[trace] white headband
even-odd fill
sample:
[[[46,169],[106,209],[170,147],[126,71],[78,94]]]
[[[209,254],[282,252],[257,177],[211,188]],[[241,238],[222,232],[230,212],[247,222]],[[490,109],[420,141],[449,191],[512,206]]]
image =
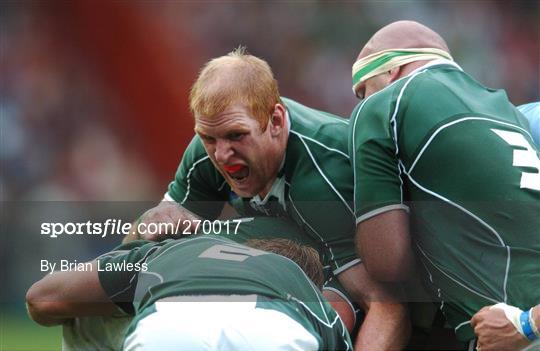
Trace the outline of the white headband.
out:
[[[370,78],[405,64],[417,61],[430,60],[443,58],[454,61],[449,53],[443,50],[434,48],[411,48],[409,49],[390,49],[377,52],[357,60],[352,67],[353,92],[356,94],[356,90],[359,84]]]

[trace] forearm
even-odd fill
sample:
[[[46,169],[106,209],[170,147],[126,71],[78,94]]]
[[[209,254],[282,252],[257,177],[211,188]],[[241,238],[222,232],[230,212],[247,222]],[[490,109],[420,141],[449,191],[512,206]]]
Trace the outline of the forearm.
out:
[[[28,312],[33,320],[40,324],[48,326],[61,324],[70,319],[78,316],[101,315],[109,315],[114,313],[117,309],[100,285],[95,260],[91,269],[84,271],[57,272],[47,275],[39,281],[32,285],[26,295],[26,300]]]
[[[401,286],[397,284],[386,284],[378,282],[370,277],[363,264],[358,264],[341,273],[338,278],[347,291],[359,305],[363,308],[366,313],[366,317],[363,323],[355,345],[355,349],[362,350],[396,350],[403,349],[407,343],[410,332],[410,325],[407,304],[403,303]]]
[[[63,324],[77,317],[91,316],[95,316],[99,315],[104,316],[111,316],[120,310],[110,303],[96,303],[84,302],[72,303],[67,306],[62,302],[46,301],[26,302],[28,315],[37,323],[44,326],[53,326]]]
[[[410,324],[408,312],[406,304],[386,302],[371,302],[365,318],[355,343],[355,349],[362,350],[399,350],[404,349],[408,341],[410,333]]]
[[[35,322],[43,326],[53,326],[57,325],[62,324],[70,320],[71,319],[61,316],[56,316],[46,312],[44,312],[50,310],[49,308],[43,305],[43,303],[35,302],[27,302],[26,305],[28,314]]]

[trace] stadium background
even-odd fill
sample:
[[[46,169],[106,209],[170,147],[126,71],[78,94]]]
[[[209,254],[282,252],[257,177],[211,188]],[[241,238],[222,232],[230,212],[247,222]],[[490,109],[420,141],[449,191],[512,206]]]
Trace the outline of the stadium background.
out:
[[[24,273],[29,256],[40,254],[36,231],[24,236],[5,223],[9,219],[25,220],[33,203],[40,209],[54,204],[158,201],[175,171],[183,150],[192,136],[193,123],[188,111],[188,92],[198,70],[207,59],[225,54],[239,45],[247,45],[248,51],[269,61],[279,82],[282,94],[308,105],[347,117],[356,102],[350,87],[351,66],[360,48],[379,27],[399,19],[417,20],[433,28],[446,38],[456,60],[465,70],[490,87],[504,88],[516,105],[540,99],[540,1],[455,1],[276,1],[240,1],[236,2],[174,1],[158,2],[96,1],[1,1],[0,6],[0,163],[1,236],[0,251],[0,278],[2,283],[0,319],[0,350],[38,350],[59,348],[60,328],[47,329],[36,327],[24,317],[24,292],[34,278]],[[91,257],[112,244],[88,245],[72,241],[63,247],[76,257]]]

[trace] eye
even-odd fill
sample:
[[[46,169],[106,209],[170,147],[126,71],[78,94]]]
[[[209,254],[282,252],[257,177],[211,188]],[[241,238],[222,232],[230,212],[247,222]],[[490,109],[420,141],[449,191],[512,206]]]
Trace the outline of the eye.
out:
[[[244,136],[246,134],[240,133],[231,133],[227,134],[227,139],[231,140],[232,141],[237,141],[241,140]]]
[[[201,138],[204,141],[202,142],[208,143],[210,144],[215,143],[215,138],[211,137],[207,135],[199,134]]]

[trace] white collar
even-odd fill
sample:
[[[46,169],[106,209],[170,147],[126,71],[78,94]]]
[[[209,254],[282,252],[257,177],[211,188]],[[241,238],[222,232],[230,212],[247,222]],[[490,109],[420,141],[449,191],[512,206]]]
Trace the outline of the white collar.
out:
[[[266,205],[271,196],[273,196],[278,199],[279,204],[285,209],[286,208],[285,199],[285,186],[286,184],[284,175],[280,177],[276,177],[269,192],[267,194],[263,200],[258,194],[251,198],[250,201],[251,205],[256,208],[262,207]]]
[[[447,59],[442,58],[440,59],[432,60],[428,62],[422,66],[417,68],[408,74],[407,76],[410,76],[420,71],[428,68],[434,66],[443,64],[450,65],[451,65],[457,68],[462,71],[464,70],[455,62]]]

